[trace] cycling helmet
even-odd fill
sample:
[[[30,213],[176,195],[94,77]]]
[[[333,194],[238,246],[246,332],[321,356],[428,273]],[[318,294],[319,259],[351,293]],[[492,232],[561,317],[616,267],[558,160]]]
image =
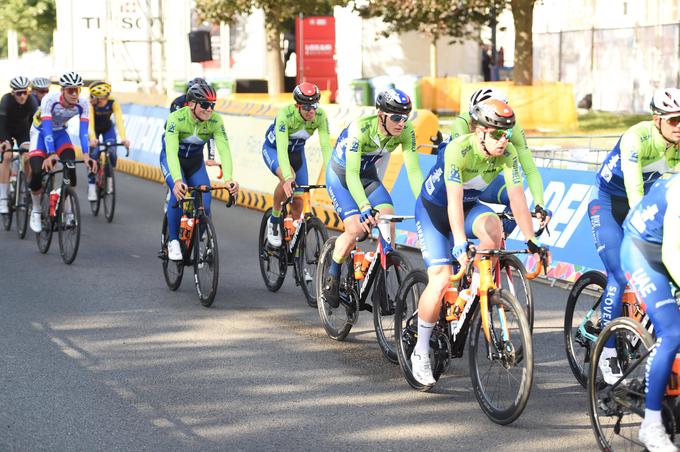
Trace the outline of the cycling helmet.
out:
[[[650,108],[654,114],[664,117],[680,116],[680,89],[674,88],[662,88],[655,91],[650,104]]]
[[[298,104],[311,104],[318,103],[320,99],[320,92],[318,88],[315,84],[309,82],[305,82],[296,86],[293,92],[294,101]]]
[[[47,78],[41,77],[37,77],[32,80],[31,84],[32,88],[39,89],[48,89],[51,85],[51,80]]]
[[[468,111],[472,113],[474,106],[481,102],[485,100],[492,99],[497,99],[502,101],[507,104],[508,100],[507,96],[505,92],[499,89],[493,88],[480,88],[474,92],[470,98],[469,103],[469,107]]]
[[[84,85],[83,80],[80,75],[72,71],[63,74],[59,79],[59,83],[61,87],[81,87]]]
[[[188,92],[191,87],[195,84],[199,83],[200,84],[205,84],[207,85],[208,83],[205,78],[201,77],[195,77],[187,82],[186,88],[186,92]]]
[[[216,93],[214,89],[208,84],[196,83],[190,87],[187,93],[187,101],[200,102],[207,101],[212,102],[216,101]]]
[[[376,108],[380,111],[388,113],[405,114],[409,114],[412,109],[412,103],[410,97],[402,91],[397,89],[388,89],[378,94],[376,101]]]
[[[18,76],[10,80],[10,86],[12,90],[24,90],[28,88],[30,83],[29,79],[26,77],[22,76]]]
[[[514,127],[515,123],[515,114],[511,107],[506,103],[497,99],[489,99],[476,104],[473,108],[470,114],[472,119],[482,126],[486,127],[508,129]]]
[[[111,94],[112,88],[110,84],[106,82],[100,81],[95,81],[89,85],[89,91],[92,96],[99,97],[107,97]]]

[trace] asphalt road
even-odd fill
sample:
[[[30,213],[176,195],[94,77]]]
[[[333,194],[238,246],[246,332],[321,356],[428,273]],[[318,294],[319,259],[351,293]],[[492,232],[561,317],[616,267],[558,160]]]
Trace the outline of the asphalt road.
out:
[[[56,241],[47,255],[39,254],[32,232],[21,242],[13,231],[0,233],[0,451],[49,450],[410,450],[593,450],[597,448],[588,418],[585,393],[572,377],[565,358],[561,329],[566,291],[535,283],[537,306],[534,335],[535,375],[531,397],[525,412],[513,425],[502,427],[487,420],[471,391],[467,357],[456,361],[430,394],[411,390],[397,367],[384,360],[375,341],[371,315],[365,311],[345,342],[335,342],[325,336],[316,310],[307,307],[290,274],[279,293],[268,293],[261,279],[257,258],[257,236],[261,213],[216,202],[213,215],[219,238],[221,275],[217,298],[211,309],[200,306],[188,271],[178,292],[168,291],[156,255],[159,245],[163,192],[161,185],[118,174],[118,207],[113,224],[91,216],[86,201],[84,178],[79,174],[83,230],[79,254],[73,266],[63,265]],[[413,253],[411,262],[423,264],[418,254]]]

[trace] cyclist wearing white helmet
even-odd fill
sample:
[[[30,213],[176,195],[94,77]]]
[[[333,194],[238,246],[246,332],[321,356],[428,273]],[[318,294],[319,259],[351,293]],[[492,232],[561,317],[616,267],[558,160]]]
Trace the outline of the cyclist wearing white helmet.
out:
[[[542,214],[541,227],[545,226],[549,221],[552,213],[545,209],[543,183],[541,176],[535,165],[531,152],[527,145],[524,130],[516,123],[509,138],[517,152],[520,164],[534,201],[536,213]],[[478,103],[490,99],[497,99],[508,104],[508,98],[505,92],[496,88],[485,87],[475,91],[470,98],[468,112],[462,113],[454,120],[451,130],[451,140],[471,132],[470,127],[471,121],[470,114]],[[505,205],[509,210],[509,200],[506,187],[502,176],[498,176],[487,188],[479,199],[485,202]],[[507,233],[511,232],[517,225],[513,222],[508,222],[503,226]]]
[[[9,186],[11,150],[15,143],[19,146],[29,141],[29,131],[32,117],[38,106],[35,100],[28,95],[29,79],[19,75],[10,81],[11,92],[4,95],[0,101],[0,152],[3,152],[3,158],[0,167],[0,215],[9,213],[7,195]]]
[[[43,98],[49,91],[51,84],[50,79],[43,77],[35,77],[31,82],[31,96],[35,98],[39,105]]]
[[[629,128],[622,136],[604,161],[597,175],[597,190],[593,190],[593,196],[588,209],[596,248],[608,274],[607,285],[602,301],[602,329],[622,312],[622,294],[627,284],[625,274],[621,266],[620,253],[623,236],[622,224],[629,210],[636,206],[654,183],[661,175],[679,167],[680,163],[680,90],[673,88],[665,88],[655,91],[650,106],[653,114],[652,121],[643,121]],[[611,385],[623,374],[616,358],[615,343],[608,343],[603,350],[599,364],[604,380]]]
[[[40,107],[34,117],[31,129],[31,150],[28,155],[31,168],[30,186],[32,193],[33,208],[30,220],[30,228],[38,234],[42,229],[41,220],[41,205],[40,200],[42,192],[41,182],[43,171],[51,171],[57,159],[68,160],[75,160],[75,151],[67,130],[67,122],[74,116],[80,116],[79,138],[84,161],[92,170],[96,172],[96,161],[89,158],[89,141],[88,136],[89,114],[89,103],[87,99],[79,97],[83,82],[82,78],[76,72],[67,72],[60,77],[59,83],[62,91],[47,94],[42,100]],[[76,172],[67,170],[63,176],[70,179],[72,187],[76,185]]]

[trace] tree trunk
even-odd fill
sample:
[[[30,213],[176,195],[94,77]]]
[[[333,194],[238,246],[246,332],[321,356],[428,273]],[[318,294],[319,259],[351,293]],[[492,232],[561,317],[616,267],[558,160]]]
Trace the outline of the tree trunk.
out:
[[[437,45],[437,39],[432,39],[430,46],[430,76],[434,78],[438,77],[438,68]]]
[[[513,76],[515,84],[520,85],[531,85],[533,81],[533,41],[532,37],[533,11],[535,0],[512,0],[512,8],[515,30],[515,58],[513,72]]]
[[[283,79],[284,73],[283,62],[281,54],[280,39],[280,33],[276,30],[270,29],[268,28],[266,33],[267,39],[267,60],[268,82],[268,90],[269,94],[279,94],[283,92]]]

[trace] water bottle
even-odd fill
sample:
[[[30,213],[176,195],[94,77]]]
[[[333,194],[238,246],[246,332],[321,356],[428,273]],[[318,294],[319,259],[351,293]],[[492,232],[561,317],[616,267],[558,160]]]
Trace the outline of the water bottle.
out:
[[[182,215],[180,223],[179,236],[180,240],[186,240],[188,236],[187,231],[188,216],[186,215]]]
[[[55,217],[56,213],[56,207],[58,203],[60,195],[60,189],[55,189],[50,192],[49,197],[49,213],[50,217]]]
[[[190,216],[187,220],[186,225],[186,231],[187,241],[190,241],[193,235],[194,227],[194,218]]]
[[[364,276],[365,276],[371,264],[375,258],[375,252],[368,252],[364,254],[363,262],[362,260],[361,270]]]
[[[286,241],[290,241],[294,235],[295,233],[295,227],[293,223],[293,218],[289,215],[284,218],[283,224],[285,233],[284,237]]]
[[[11,184],[16,182],[17,175],[19,171],[19,161],[20,160],[16,159],[11,162],[10,179]]]
[[[449,321],[451,330],[454,335],[459,331],[459,326],[465,321],[465,317],[463,315],[466,305],[473,300],[477,293],[470,288],[466,288],[459,292],[451,311],[451,319],[448,318],[448,308],[447,311],[447,321]]]
[[[362,250],[357,247],[354,253],[353,258],[353,262],[354,274],[355,280],[364,280],[364,274],[362,271],[362,266],[364,258],[364,254]]]

